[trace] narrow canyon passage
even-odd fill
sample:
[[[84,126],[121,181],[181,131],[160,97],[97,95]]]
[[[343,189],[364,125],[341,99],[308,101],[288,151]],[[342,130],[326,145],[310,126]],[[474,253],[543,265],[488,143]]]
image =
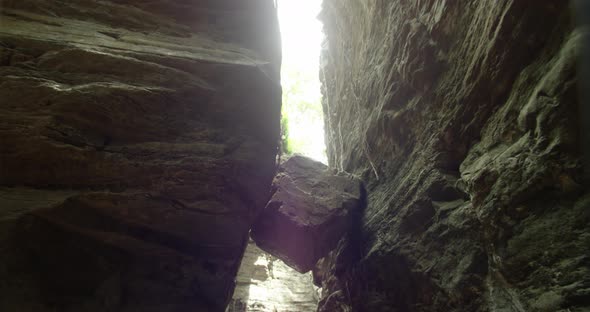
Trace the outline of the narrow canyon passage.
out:
[[[590,36],[582,1],[526,0],[419,0],[301,0],[0,0],[0,312],[239,312],[247,311],[306,312],[590,312],[590,194],[587,163],[588,157],[586,70]]]
[[[304,155],[325,163],[327,162],[325,147],[319,75],[319,61],[322,36],[322,26],[318,18],[321,7],[321,0],[306,0],[298,1],[282,0],[277,2],[278,7],[277,11],[281,33],[282,51],[281,82],[283,89],[282,114],[281,123],[282,133],[281,157],[285,159],[294,153]],[[236,278],[236,288],[227,312],[250,311],[297,311],[301,312],[316,311],[319,298],[320,289],[314,285],[311,272],[303,274],[291,268],[280,259],[258,248],[254,242],[250,240]]]

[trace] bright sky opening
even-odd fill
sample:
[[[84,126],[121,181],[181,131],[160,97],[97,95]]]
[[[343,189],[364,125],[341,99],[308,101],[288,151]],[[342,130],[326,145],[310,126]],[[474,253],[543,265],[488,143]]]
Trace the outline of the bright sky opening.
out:
[[[323,39],[322,24],[317,18],[321,8],[321,0],[278,0],[278,13],[282,36],[283,54],[282,76],[283,94],[283,114],[288,120],[288,128],[289,144],[293,152],[302,154],[322,162],[327,163],[326,151],[324,139],[323,118],[321,103],[321,96],[319,76],[319,62],[321,43]]]

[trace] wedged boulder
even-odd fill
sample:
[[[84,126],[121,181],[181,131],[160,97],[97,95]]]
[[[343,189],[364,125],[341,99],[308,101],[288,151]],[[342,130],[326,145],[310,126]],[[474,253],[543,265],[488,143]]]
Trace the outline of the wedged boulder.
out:
[[[337,243],[347,232],[351,226],[354,217],[362,210],[364,193],[361,181],[353,176],[343,173],[336,173],[323,164],[303,156],[296,155],[291,157],[282,163],[273,182],[273,195],[251,230],[251,235],[253,239],[260,248],[274,255],[301,273],[311,270],[319,259],[325,256],[336,247]]]

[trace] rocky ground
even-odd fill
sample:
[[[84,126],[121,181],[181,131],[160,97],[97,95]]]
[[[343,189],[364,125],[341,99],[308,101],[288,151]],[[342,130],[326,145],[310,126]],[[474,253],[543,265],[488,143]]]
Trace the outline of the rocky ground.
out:
[[[314,284],[310,273],[303,274],[288,266],[282,261],[258,248],[254,242],[250,240],[237,275],[237,282],[235,292],[226,312],[243,312],[247,311],[258,312],[311,312],[317,310],[319,291]]]

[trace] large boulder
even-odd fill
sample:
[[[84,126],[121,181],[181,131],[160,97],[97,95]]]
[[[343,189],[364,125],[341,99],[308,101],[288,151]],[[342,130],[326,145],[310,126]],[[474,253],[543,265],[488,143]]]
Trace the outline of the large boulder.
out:
[[[358,215],[362,208],[364,192],[361,181],[346,173],[335,173],[323,164],[306,157],[297,155],[291,157],[282,163],[273,183],[273,195],[251,230],[251,235],[253,239],[260,248],[276,256],[301,273],[311,270],[319,259],[327,255],[347,233],[353,223],[353,218]]]

